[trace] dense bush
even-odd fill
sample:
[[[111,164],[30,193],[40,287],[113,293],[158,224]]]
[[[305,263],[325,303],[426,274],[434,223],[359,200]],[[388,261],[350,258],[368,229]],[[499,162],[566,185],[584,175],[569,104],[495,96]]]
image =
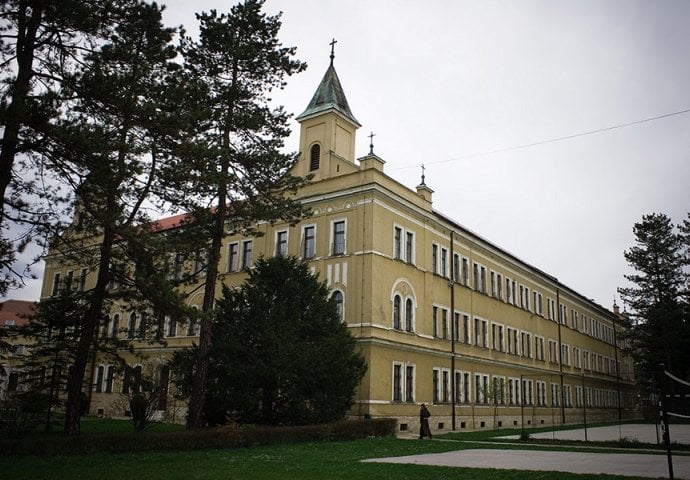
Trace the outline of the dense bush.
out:
[[[292,427],[248,427],[230,426],[189,431],[169,432],[155,432],[109,435],[104,434],[92,435],[83,434],[75,437],[51,437],[33,438],[29,441],[15,440],[0,440],[0,456],[79,454],[102,452],[124,453],[129,452],[176,450],[189,450],[213,448],[233,448],[284,443],[294,443],[316,441],[352,440],[361,438],[390,436],[395,434],[396,419],[373,419],[371,420],[348,420],[328,424]]]
[[[0,402],[0,432],[10,438],[19,438],[34,430],[45,422],[49,404],[49,397],[43,393],[37,392],[19,392],[15,393],[6,393]]]

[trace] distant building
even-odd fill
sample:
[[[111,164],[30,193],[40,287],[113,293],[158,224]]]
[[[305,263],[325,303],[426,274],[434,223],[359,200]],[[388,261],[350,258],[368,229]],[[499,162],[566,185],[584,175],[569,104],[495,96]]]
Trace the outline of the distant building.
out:
[[[27,348],[25,339],[18,337],[9,338],[10,350],[4,353],[0,351],[0,363],[5,371],[5,375],[0,377],[0,395],[6,391],[15,391],[19,386],[19,382],[22,360]],[[35,313],[36,303],[34,302],[18,300],[6,300],[0,304],[0,328],[9,330],[17,329],[28,325],[30,317]]]
[[[296,225],[258,223],[262,237],[231,236],[225,240],[219,284],[240,285],[256,257],[291,254],[307,260],[330,287],[343,317],[366,359],[369,368],[360,385],[350,415],[354,417],[397,417],[400,430],[417,428],[420,402],[430,405],[432,430],[469,429],[580,422],[586,412],[587,419],[606,420],[634,414],[632,361],[620,350],[620,317],[567,286],[433,209],[433,191],[423,180],[412,190],[384,173],[385,162],[371,150],[365,157],[355,159],[355,138],[359,124],[350,109],[332,61],[306,110],[297,117],[301,129],[298,160],[293,173],[300,176],[313,175],[313,181],[298,192],[297,197],[314,214]],[[134,350],[140,357],[121,352],[131,368],[152,372],[166,390],[171,376],[166,363],[175,349],[191,345],[199,335],[195,325],[168,318],[159,323],[166,346],[139,342]],[[90,372],[91,412],[119,416],[125,413],[115,400],[127,380],[119,367],[99,357]],[[52,296],[67,278],[80,289],[88,289],[96,276],[84,265],[66,265],[52,251],[46,258],[42,297]],[[114,307],[102,329],[106,335],[134,336],[144,316],[156,313],[131,311],[125,304]],[[181,422],[186,406],[171,397],[159,407]],[[203,293],[198,289],[188,297],[189,304],[201,306]],[[175,222],[164,219],[160,228],[171,228]]]

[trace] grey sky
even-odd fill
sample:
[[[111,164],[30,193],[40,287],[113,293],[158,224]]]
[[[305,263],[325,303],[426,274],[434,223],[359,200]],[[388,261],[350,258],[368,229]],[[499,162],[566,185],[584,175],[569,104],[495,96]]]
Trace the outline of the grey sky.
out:
[[[369,131],[375,132],[374,151],[386,161],[386,173],[411,188],[420,183],[421,164],[426,164],[426,183],[435,190],[434,207],[456,221],[606,307],[610,307],[627,269],[622,252],[633,244],[632,225],[646,213],[663,212],[679,223],[690,209],[690,112],[619,129],[490,154],[496,151],[578,134],[690,109],[690,1],[548,1],[401,1],[267,0],[267,12],[283,11],[283,27],[279,36],[284,45],[298,46],[298,58],[310,64],[306,72],[289,79],[285,90],[275,95],[275,100],[297,115],[306,107],[328,64],[331,38],[337,39],[335,65],[353,113],[362,124],[357,140],[357,157],[368,153]],[[166,22],[196,30],[194,12],[213,8],[226,12],[234,2],[215,0],[167,0]],[[37,287],[10,294],[14,298],[38,298]],[[287,149],[298,149],[298,130],[296,122]]]

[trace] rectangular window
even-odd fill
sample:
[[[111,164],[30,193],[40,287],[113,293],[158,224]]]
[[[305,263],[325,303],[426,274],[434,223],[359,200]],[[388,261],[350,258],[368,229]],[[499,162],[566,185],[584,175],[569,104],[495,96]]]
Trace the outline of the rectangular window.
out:
[[[60,287],[61,274],[59,273],[55,273],[53,278],[52,295],[53,296],[57,295],[59,293]]]
[[[561,358],[562,364],[566,365],[570,365],[569,350],[569,346],[565,344],[561,344]]]
[[[333,223],[333,247],[332,249],[333,255],[343,255],[345,252],[346,232],[345,225],[345,221],[337,221]]]
[[[114,377],[114,373],[115,369],[114,366],[110,365],[107,368],[105,390],[106,393],[112,393],[113,389]]]
[[[275,256],[287,256],[288,252],[288,231],[280,231],[276,233],[276,239]]]
[[[448,329],[448,310],[446,309],[442,309],[442,334],[444,339],[448,339],[449,338]]]
[[[74,273],[72,270],[68,270],[65,279],[65,289],[69,292],[72,288],[74,277]]]
[[[535,351],[536,359],[542,361],[544,360],[544,338],[540,337],[535,337]]]
[[[402,401],[402,364],[394,364],[393,369],[393,400],[398,402]]]
[[[405,402],[414,402],[414,366],[406,366],[405,387]]]
[[[196,257],[194,261],[193,274],[196,278],[198,276],[202,277],[206,275],[206,268],[208,263],[207,258],[207,252],[200,252]]]
[[[554,303],[555,303],[553,299],[547,297],[547,319],[552,320],[556,319],[555,318],[554,314],[555,310]]]
[[[522,388],[523,400],[523,405],[533,405],[533,380],[523,380]]]
[[[170,337],[175,337],[177,333],[177,324],[176,319],[172,316],[168,316],[167,318],[166,316],[167,330],[167,336]]]
[[[456,403],[463,403],[463,389],[462,372],[458,371],[454,371],[455,391],[455,399]]]
[[[242,257],[242,270],[246,270],[252,267],[253,261],[253,240],[247,240],[242,243],[243,248]]]
[[[438,247],[436,244],[432,245],[432,270],[434,274],[438,274]]]
[[[453,257],[453,265],[451,274],[453,282],[458,282],[460,279],[460,257],[458,254],[454,254]]]
[[[11,372],[8,377],[7,390],[9,392],[13,392],[17,391],[19,384],[19,373],[17,372]]]
[[[393,255],[395,259],[402,260],[402,237],[403,233],[402,228],[398,227],[394,227],[394,248]]]
[[[549,340],[549,361],[552,363],[558,363],[558,344],[557,342],[553,340]]]
[[[470,344],[471,334],[470,327],[470,323],[469,316],[467,315],[463,315],[463,342],[466,344]]]
[[[464,403],[468,403],[470,402],[471,394],[471,388],[470,373],[465,372],[464,374],[463,372],[463,399]]]
[[[440,370],[434,367],[433,372],[432,381],[433,403],[439,403],[440,399]]]
[[[448,250],[445,248],[441,248],[441,258],[440,273],[443,277],[447,277],[448,276],[447,272],[448,258]]]
[[[564,385],[563,390],[563,402],[566,407],[572,407],[571,394],[571,386],[569,385]]]
[[[303,258],[307,259],[311,259],[315,257],[315,226],[306,226],[303,230],[303,250],[302,254]]]
[[[227,272],[235,272],[239,271],[239,243],[231,243],[228,247],[228,259]]]
[[[512,291],[510,287],[511,285],[511,280],[508,278],[506,278],[506,302],[509,303],[513,303],[513,300]]]
[[[559,384],[555,383],[551,383],[551,400],[552,406],[556,407],[560,405],[560,388]]]
[[[449,382],[450,372],[444,369],[442,372],[442,402],[446,403],[450,401],[450,395]]]
[[[480,290],[480,283],[479,266],[477,263],[473,263],[473,287],[476,291]]]
[[[414,234],[411,232],[406,232],[406,242],[405,247],[406,251],[406,255],[405,259],[408,263],[413,264],[414,262]]]
[[[460,317],[460,313],[456,312],[455,311],[453,322],[454,320],[453,329],[453,340],[457,342],[461,341],[460,340],[460,332],[461,326]]]
[[[480,270],[480,290],[483,294],[487,292],[487,283],[486,272],[486,268],[482,266]]]
[[[503,300],[503,278],[501,274],[497,272],[497,283],[496,281],[497,287],[497,293],[496,297],[500,300]]]
[[[99,365],[101,366],[98,366],[96,372],[95,387],[95,391],[96,393],[100,393],[103,391],[103,387],[105,374],[105,368],[103,365]]]
[[[433,337],[438,337],[438,308],[437,306],[433,306],[432,315],[432,329]]]
[[[80,273],[79,286],[78,288],[80,292],[84,292],[86,289],[86,284],[88,273],[88,268],[82,268]]]
[[[463,257],[462,260],[462,264],[461,277],[462,285],[467,286],[469,285],[469,263],[468,259]]]
[[[573,363],[575,368],[581,368],[580,351],[581,350],[577,347],[573,347]]]
[[[496,276],[496,272],[490,270],[491,295],[493,298],[497,297],[497,291]]]
[[[559,309],[560,315],[559,319],[561,324],[563,325],[567,325],[567,309],[566,305],[562,304],[560,304],[560,308]]]

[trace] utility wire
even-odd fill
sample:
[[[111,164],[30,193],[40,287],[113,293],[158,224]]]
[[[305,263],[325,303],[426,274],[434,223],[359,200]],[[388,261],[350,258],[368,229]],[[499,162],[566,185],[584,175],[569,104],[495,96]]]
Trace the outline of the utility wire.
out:
[[[438,164],[452,162],[460,160],[490,155],[527,148],[566,140],[609,131],[653,121],[673,116],[690,113],[690,109],[683,110],[635,121],[603,128],[560,137],[527,144],[510,147],[484,152],[474,153],[442,160],[434,161],[424,162],[425,165]],[[417,168],[417,165],[392,168],[389,170],[397,170],[411,168]]]

